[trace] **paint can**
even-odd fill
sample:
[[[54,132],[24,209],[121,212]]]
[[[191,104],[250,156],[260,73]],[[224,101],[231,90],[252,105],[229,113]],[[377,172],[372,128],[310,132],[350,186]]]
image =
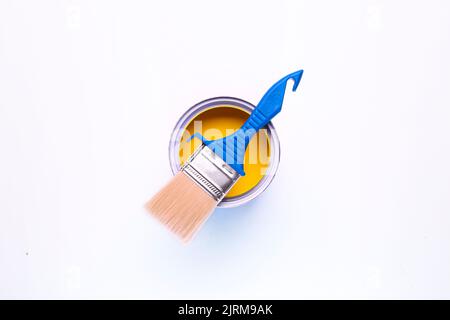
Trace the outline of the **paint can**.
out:
[[[212,109],[227,107],[232,107],[241,110],[249,115],[254,110],[255,106],[248,102],[238,98],[230,97],[217,97],[208,99],[196,104],[190,108],[183,114],[174,127],[169,144],[169,160],[171,169],[174,175],[179,172],[181,167],[180,152],[180,142],[184,132],[189,124],[196,119],[199,115]],[[280,142],[273,124],[270,121],[265,128],[269,140],[270,152],[270,159],[264,174],[257,184],[243,194],[224,198],[218,205],[218,207],[227,208],[236,207],[244,204],[252,200],[265,191],[272,181],[278,169],[280,157]]]

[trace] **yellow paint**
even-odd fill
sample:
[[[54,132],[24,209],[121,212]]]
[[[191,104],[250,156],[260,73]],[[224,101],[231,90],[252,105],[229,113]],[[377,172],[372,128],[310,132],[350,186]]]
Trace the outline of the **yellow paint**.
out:
[[[198,115],[188,124],[183,133],[180,143],[179,157],[182,165],[199,146],[202,143],[197,139],[193,139],[189,142],[186,142],[191,135],[196,132],[202,133],[205,138],[209,140],[218,139],[230,134],[239,129],[249,116],[247,112],[232,106],[215,106],[203,112]],[[250,190],[258,184],[264,176],[270,162],[270,140],[266,132],[263,128],[257,135],[253,136],[246,151],[244,163],[244,170],[246,175],[240,178],[227,195],[227,198],[238,196],[243,194]]]

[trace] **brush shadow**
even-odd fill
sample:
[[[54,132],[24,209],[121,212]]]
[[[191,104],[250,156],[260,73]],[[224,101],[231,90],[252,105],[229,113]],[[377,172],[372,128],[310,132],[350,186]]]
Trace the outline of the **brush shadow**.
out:
[[[241,206],[233,208],[217,208],[198,234],[198,238],[206,237],[208,242],[213,242],[217,245],[222,243],[225,245],[230,245],[234,242],[239,243],[249,236],[248,229],[252,225],[256,223],[257,216],[268,200],[263,194],[261,196]]]

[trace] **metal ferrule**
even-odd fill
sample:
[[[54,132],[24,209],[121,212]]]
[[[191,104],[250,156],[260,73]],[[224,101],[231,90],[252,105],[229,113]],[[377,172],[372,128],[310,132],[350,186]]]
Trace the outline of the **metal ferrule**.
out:
[[[231,188],[236,182],[240,176],[239,174],[209,148],[202,144],[189,159],[181,170],[212,196],[216,201],[220,202]]]

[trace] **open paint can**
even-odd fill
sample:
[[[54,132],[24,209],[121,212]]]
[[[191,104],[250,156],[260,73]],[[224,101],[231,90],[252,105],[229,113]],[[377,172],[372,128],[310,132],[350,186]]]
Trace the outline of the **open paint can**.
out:
[[[207,139],[217,139],[232,133],[244,123],[254,109],[254,105],[241,99],[230,97],[217,97],[200,102],[187,110],[178,121],[172,133],[169,145],[169,158],[171,169],[174,175],[179,172],[183,164],[201,143],[197,138],[188,141],[190,136],[198,131]],[[252,138],[247,150],[244,165],[245,176],[241,177],[218,206],[226,208],[239,206],[250,201],[262,193],[272,181],[277,171],[280,157],[280,143],[273,124],[270,122]]]

